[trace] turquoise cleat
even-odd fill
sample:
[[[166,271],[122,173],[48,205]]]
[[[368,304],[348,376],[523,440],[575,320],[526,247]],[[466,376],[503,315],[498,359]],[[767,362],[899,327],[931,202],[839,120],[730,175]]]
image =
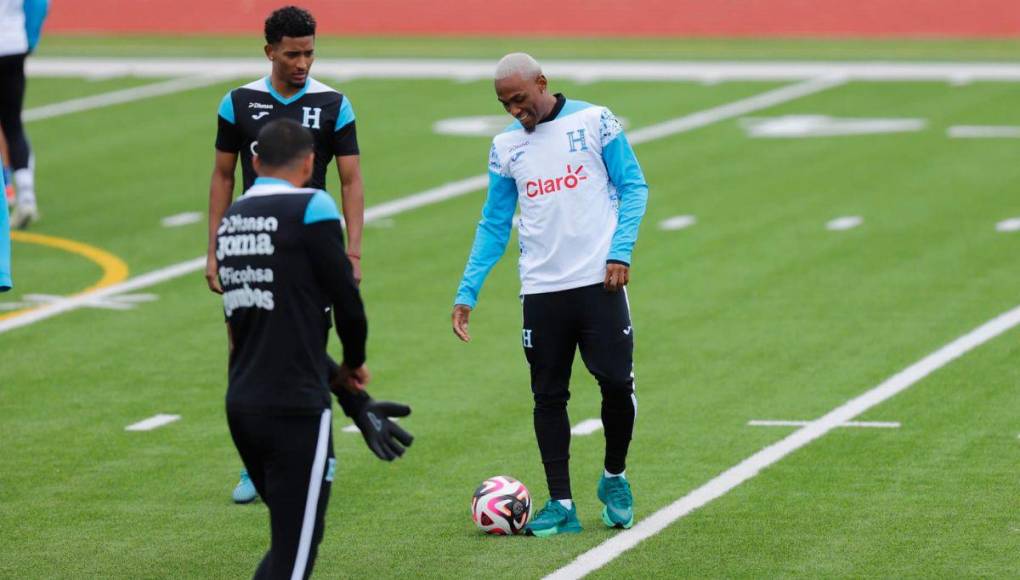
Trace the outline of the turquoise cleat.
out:
[[[607,478],[603,474],[598,486],[598,497],[605,505],[602,515],[604,522],[608,527],[630,529],[634,523],[633,498],[629,483],[624,476]]]
[[[254,502],[259,497],[246,469],[242,469],[240,473],[240,479],[232,493],[232,499],[235,504],[246,504]]]
[[[577,516],[576,505],[567,510],[559,501],[549,499],[545,505],[526,526],[525,534],[540,537],[547,537],[562,533],[577,533],[583,530]]]

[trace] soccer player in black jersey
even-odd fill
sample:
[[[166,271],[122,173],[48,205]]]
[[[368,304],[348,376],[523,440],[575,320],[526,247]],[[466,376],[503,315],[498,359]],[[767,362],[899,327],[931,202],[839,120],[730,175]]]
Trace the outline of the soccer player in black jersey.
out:
[[[231,436],[256,489],[270,510],[271,546],[255,573],[255,578],[307,578],[311,572],[320,540],[335,467],[331,431],[331,389],[347,415],[353,418],[374,454],[389,461],[401,456],[413,437],[389,419],[411,413],[406,405],[373,401],[364,389],[370,378],[365,362],[367,323],[357,284],[345,253],[339,213],[333,200],[325,191],[303,187],[314,169],[313,136],[293,120],[272,121],[259,132],[260,147],[252,163],[259,176],[245,194],[228,208],[216,231],[215,251],[230,344],[226,409]],[[331,310],[343,348],[342,364],[334,363],[326,353]]]
[[[209,245],[205,275],[211,291],[222,292],[217,276],[217,262],[213,246],[218,223],[232,200],[237,162],[240,157],[244,191],[252,186],[256,176],[253,162],[257,148],[259,130],[270,121],[282,118],[293,119],[308,129],[314,137],[315,156],[312,174],[305,185],[325,190],[327,169],[334,157],[340,175],[342,206],[348,237],[347,254],[353,266],[354,279],[361,282],[360,258],[364,210],[364,197],[354,111],[347,96],[308,76],[314,57],[315,21],[311,14],[300,8],[288,6],[274,11],[265,22],[265,54],[272,64],[271,74],[226,93],[219,106],[215,162],[209,193]],[[247,474],[243,471],[233,494],[235,503],[249,503],[257,498]]]
[[[236,165],[240,156],[244,191],[251,186],[256,176],[252,161],[257,148],[257,132],[268,122],[282,117],[296,120],[313,133],[316,154],[313,171],[306,186],[325,190],[328,165],[335,158],[340,178],[342,207],[348,238],[347,252],[353,264],[356,281],[361,279],[360,258],[364,208],[364,196],[354,110],[347,96],[312,78],[309,73],[314,60],[316,22],[310,13],[298,7],[287,6],[274,11],[265,22],[265,55],[271,63],[271,74],[231,91],[221,100],[219,109],[215,164],[210,187],[209,218],[210,244],[207,262],[206,277],[212,291],[221,292],[216,279],[216,263],[212,248],[216,226],[232,198]]]

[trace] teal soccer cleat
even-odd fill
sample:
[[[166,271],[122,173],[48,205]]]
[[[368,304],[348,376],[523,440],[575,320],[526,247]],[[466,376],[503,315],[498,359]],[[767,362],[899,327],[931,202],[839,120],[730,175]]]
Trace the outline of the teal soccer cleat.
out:
[[[572,506],[569,510],[558,501],[550,499],[545,505],[526,526],[525,534],[540,537],[547,537],[562,533],[577,533],[583,531],[577,516],[576,506]]]
[[[604,522],[608,527],[630,529],[634,523],[633,498],[629,483],[624,476],[614,477],[607,477],[603,474],[598,486],[598,497],[605,505],[602,515]]]
[[[240,479],[232,493],[232,499],[234,503],[241,504],[246,504],[254,502],[259,497],[246,469],[242,469],[240,473]]]

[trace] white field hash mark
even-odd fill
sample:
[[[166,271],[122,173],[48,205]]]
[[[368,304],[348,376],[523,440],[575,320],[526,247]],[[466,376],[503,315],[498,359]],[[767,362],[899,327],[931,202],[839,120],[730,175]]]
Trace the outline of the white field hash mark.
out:
[[[724,495],[790,454],[912,386],[929,375],[972,350],[1020,324],[1020,306],[1016,306],[947,344],[862,394],[800,428],[778,442],[766,447],[679,499],[640,521],[633,528],[624,531],[581,555],[572,562],[548,575],[547,579],[563,580],[581,578],[599,569],[646,539],[659,533],[672,523]]]
[[[694,225],[697,223],[696,216],[690,215],[679,215],[663,220],[659,225],[660,230],[672,231],[684,229]]]
[[[181,415],[161,414],[156,415],[125,427],[125,431],[149,431],[161,427],[179,420]]]
[[[962,126],[952,126],[947,131],[947,137],[961,139],[983,139],[987,138],[1010,139],[1020,138],[1020,126]]]
[[[845,231],[860,226],[863,222],[863,218],[859,216],[843,216],[829,221],[826,225],[826,228],[831,231]]]
[[[686,132],[823,91],[843,84],[845,79],[834,77],[816,78],[771,90],[746,98],[636,130],[628,136],[631,143],[635,145]],[[18,316],[0,321],[0,334],[82,307],[97,297],[107,297],[136,290],[202,270],[205,266],[205,257],[201,256],[147,273],[117,284],[76,296],[32,310]],[[398,214],[484,189],[488,183],[488,174],[483,174],[452,182],[415,194],[373,206],[365,210],[365,223],[394,216]]]
[[[574,435],[579,435],[581,436],[590,435],[602,429],[603,428],[603,424],[601,420],[596,418],[587,419],[579,423],[572,428],[570,432]]]
[[[1004,220],[996,224],[996,231],[1001,232],[1007,233],[1011,232],[1020,231],[1020,217],[1015,217]]]

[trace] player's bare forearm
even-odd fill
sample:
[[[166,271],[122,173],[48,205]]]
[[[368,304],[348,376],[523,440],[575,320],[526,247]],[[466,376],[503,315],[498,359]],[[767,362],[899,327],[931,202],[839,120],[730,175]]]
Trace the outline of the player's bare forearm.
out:
[[[346,225],[348,242],[347,247],[347,253],[360,256],[362,249],[362,237],[364,225],[364,213],[365,205],[363,184],[359,176],[357,182],[350,184],[344,184],[341,191],[342,205],[342,211]]]
[[[207,258],[205,277],[210,290],[218,293],[222,292],[217,275],[217,266],[215,255],[216,234],[220,223],[231,203],[235,181],[234,172],[236,166],[237,154],[217,151],[210,183],[208,214],[208,235]]]
[[[361,272],[362,238],[364,223],[364,214],[365,206],[364,185],[360,167],[360,157],[356,155],[349,156],[338,156],[336,160],[341,182],[341,199],[342,211],[346,227],[347,239],[346,252],[353,266],[355,280],[360,283],[362,276]]]

